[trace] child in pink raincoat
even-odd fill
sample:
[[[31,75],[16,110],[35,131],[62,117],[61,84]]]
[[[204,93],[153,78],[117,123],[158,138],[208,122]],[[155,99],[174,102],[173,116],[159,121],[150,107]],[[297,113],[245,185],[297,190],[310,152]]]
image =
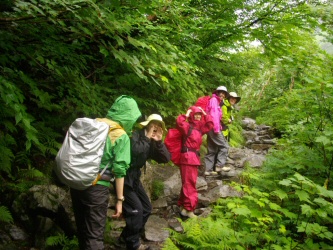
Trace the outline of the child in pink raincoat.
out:
[[[214,126],[211,116],[206,114],[200,107],[193,106],[187,110],[186,115],[179,115],[176,121],[177,125],[183,136],[185,142],[183,144],[180,161],[180,171],[182,182],[182,186],[178,203],[181,208],[181,215],[192,218],[197,217],[193,212],[197,206],[198,200],[198,194],[196,188],[196,183],[198,175],[198,167],[201,165],[199,152],[202,141],[202,135],[208,133]]]

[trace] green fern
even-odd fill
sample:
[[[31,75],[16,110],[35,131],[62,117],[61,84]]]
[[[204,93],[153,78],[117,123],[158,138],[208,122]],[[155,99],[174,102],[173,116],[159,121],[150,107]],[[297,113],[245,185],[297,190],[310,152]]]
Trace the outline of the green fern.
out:
[[[242,129],[241,125],[241,121],[237,119],[229,126],[230,139],[229,144],[232,147],[238,148],[245,144],[244,138],[242,134],[243,129]]]
[[[36,169],[32,168],[33,169],[23,169],[19,170],[16,177],[19,178],[14,182],[8,183],[8,188],[9,188],[16,191],[20,193],[23,192],[27,191],[29,189],[33,186],[47,183],[47,177],[40,171]]]
[[[179,249],[170,238],[167,238],[164,242],[161,249],[164,250],[179,250]]]
[[[11,171],[11,163],[14,158],[14,156],[13,152],[10,148],[10,147],[15,145],[15,141],[13,137],[7,134],[5,136],[4,134],[1,130],[0,132],[0,171],[6,172],[8,175]]]
[[[55,236],[53,236],[47,237],[47,238],[45,243],[46,247],[58,247],[58,249],[67,250],[78,250],[78,241],[76,237],[72,238],[74,239],[70,239],[64,234],[59,233]]]
[[[7,207],[3,206],[0,206],[0,221],[3,222],[12,223],[13,221],[12,215],[11,214]]]

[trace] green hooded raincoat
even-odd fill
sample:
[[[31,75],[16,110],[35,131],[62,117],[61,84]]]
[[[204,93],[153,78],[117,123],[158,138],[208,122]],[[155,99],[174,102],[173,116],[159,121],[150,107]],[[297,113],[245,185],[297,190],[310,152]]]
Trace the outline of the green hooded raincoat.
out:
[[[120,178],[125,176],[130,163],[131,157],[130,153],[131,149],[129,136],[131,135],[133,126],[137,120],[141,115],[141,113],[135,100],[128,96],[122,95],[116,99],[114,103],[109,110],[105,118],[98,118],[99,121],[105,122],[111,126],[119,126],[120,125],[123,129],[118,128],[110,131],[105,145],[104,152],[102,158],[100,166],[102,170],[111,160],[111,164],[109,166],[110,170],[112,171],[116,178]],[[98,185],[99,184],[106,186],[110,186],[110,182],[102,181],[98,181]]]

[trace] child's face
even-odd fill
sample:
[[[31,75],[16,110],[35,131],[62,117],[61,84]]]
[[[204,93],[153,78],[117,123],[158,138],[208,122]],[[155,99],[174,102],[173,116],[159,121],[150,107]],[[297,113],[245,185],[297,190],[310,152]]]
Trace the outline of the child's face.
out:
[[[161,123],[160,123],[156,121],[153,121],[149,122],[149,123],[147,127],[147,131],[151,130],[152,129],[155,134],[157,131],[162,131],[162,127]]]
[[[202,113],[195,113],[194,116],[194,120],[201,120],[202,115],[200,114]]]
[[[235,104],[237,100],[236,98],[232,97],[230,97],[229,101],[231,105],[235,105]]]
[[[224,91],[219,91],[218,93],[218,97],[219,96],[222,101],[226,96]]]

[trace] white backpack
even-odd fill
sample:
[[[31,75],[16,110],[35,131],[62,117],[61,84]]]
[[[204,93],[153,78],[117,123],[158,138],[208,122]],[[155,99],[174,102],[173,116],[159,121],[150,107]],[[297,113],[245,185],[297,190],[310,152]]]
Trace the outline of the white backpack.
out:
[[[54,169],[60,181],[72,188],[79,190],[83,190],[92,185],[96,184],[100,177],[108,167],[110,161],[100,174],[100,169],[101,159],[103,155],[105,145],[108,134],[111,129],[109,125],[104,122],[101,122],[94,119],[86,118],[77,118],[71,125],[68,130],[62,146],[58,152],[56,158],[56,165]]]

